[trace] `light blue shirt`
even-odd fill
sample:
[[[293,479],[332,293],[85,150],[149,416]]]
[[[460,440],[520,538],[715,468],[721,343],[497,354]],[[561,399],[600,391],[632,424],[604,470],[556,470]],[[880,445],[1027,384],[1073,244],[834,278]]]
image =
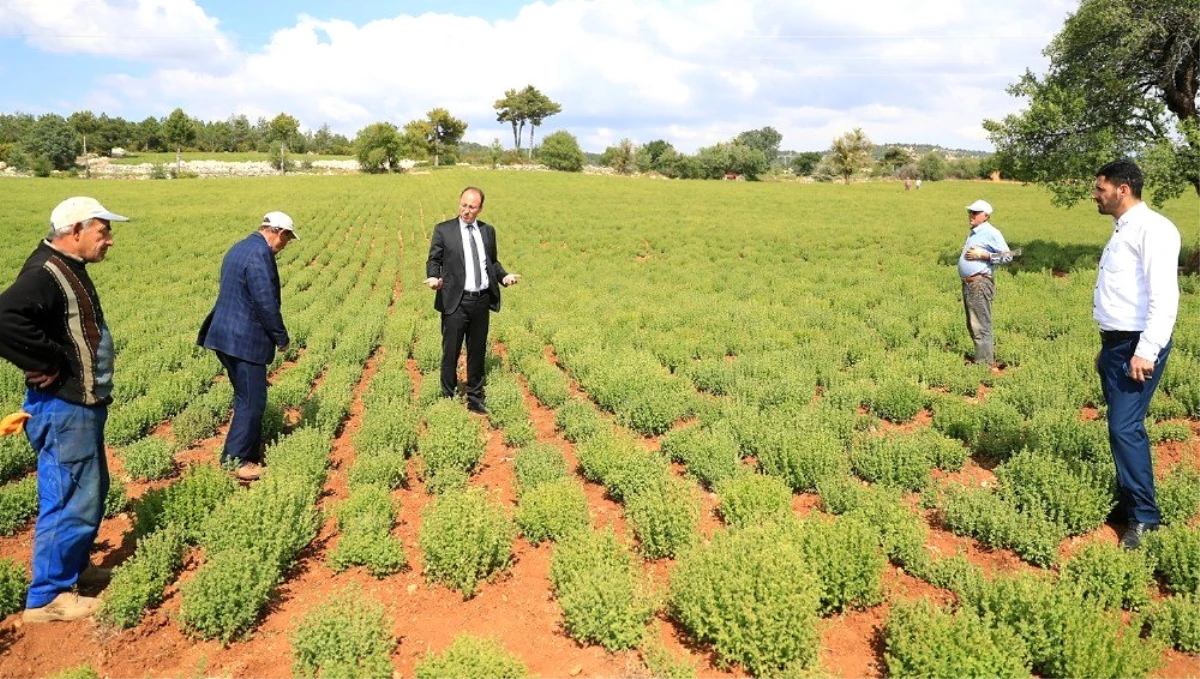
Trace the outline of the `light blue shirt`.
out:
[[[1001,232],[988,222],[984,222],[972,229],[963,246],[958,263],[958,272],[960,277],[964,278],[982,273],[991,276],[993,272],[993,264],[1006,263],[1012,260],[1009,248]],[[968,260],[965,255],[972,247],[979,247],[989,252],[991,256],[990,261]]]

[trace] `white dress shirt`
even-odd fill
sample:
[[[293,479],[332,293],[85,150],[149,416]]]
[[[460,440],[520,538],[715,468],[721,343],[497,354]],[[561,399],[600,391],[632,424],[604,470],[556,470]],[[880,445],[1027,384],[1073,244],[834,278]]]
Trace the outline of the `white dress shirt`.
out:
[[[1180,233],[1170,220],[1152,210],[1144,203],[1139,203],[1114,220],[1114,231],[1102,254],[1094,296],[1094,319],[1103,331],[1134,331],[1142,333],[1134,355],[1156,363],[1159,353],[1170,340],[1178,312],[1179,298],[1177,272],[1181,241]]]
[[[468,229],[467,225],[460,216],[458,220],[460,227],[466,275],[464,290],[468,292],[478,292],[488,289],[490,285],[487,269],[485,251],[478,222],[476,221],[474,229]],[[475,281],[474,268],[470,261],[472,250],[469,240],[473,235],[479,259],[479,269],[481,274],[482,281]]]

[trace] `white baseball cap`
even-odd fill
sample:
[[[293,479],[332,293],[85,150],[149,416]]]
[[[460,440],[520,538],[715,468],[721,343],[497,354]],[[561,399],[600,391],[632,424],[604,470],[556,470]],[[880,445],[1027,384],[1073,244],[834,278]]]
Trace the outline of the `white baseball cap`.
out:
[[[126,217],[110,212],[101,205],[96,199],[89,197],[72,197],[63,201],[53,209],[50,219],[51,228],[56,231],[66,231],[75,224],[96,219],[123,222],[130,220]]]
[[[993,209],[990,203],[980,199],[965,207],[967,210],[973,212],[981,212],[989,215],[993,214]]]
[[[297,241],[299,236],[295,229],[293,220],[290,216],[283,212],[279,211],[272,211],[264,215],[261,226],[289,231]]]

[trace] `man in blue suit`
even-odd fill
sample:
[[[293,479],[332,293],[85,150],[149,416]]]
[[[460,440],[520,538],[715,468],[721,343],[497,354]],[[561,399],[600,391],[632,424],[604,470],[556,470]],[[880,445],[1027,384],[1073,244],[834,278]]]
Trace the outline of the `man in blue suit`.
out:
[[[233,417],[222,456],[223,463],[237,465],[236,476],[243,480],[256,480],[261,473],[260,443],[262,419],[265,411],[267,390],[267,365],[273,360],[275,350],[286,351],[290,341],[281,312],[280,281],[275,257],[290,241],[298,238],[293,221],[286,213],[276,211],[265,214],[259,229],[232,247],[224,257],[221,268],[219,294],[213,310],[202,323],[197,342],[201,346],[214,351],[224,367],[234,389]]]

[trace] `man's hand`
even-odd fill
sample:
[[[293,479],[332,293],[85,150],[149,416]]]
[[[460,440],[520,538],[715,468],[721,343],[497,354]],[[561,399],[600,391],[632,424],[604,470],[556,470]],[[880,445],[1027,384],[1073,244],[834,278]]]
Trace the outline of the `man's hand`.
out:
[[[1129,377],[1135,381],[1142,382],[1152,378],[1155,370],[1155,363],[1134,355],[1129,362]]]
[[[428,286],[431,290],[440,290],[442,286],[442,279],[435,277],[430,277],[424,280],[424,284]]]
[[[44,373],[36,371],[25,371],[24,375],[28,383],[36,388],[41,389],[48,387],[54,383],[59,375],[58,370],[51,373]]]
[[[990,258],[986,250],[978,247],[972,247],[967,252],[965,256],[966,260],[982,261]]]
[[[501,282],[505,287],[510,286],[516,284],[520,279],[522,275],[510,273],[503,278]]]

